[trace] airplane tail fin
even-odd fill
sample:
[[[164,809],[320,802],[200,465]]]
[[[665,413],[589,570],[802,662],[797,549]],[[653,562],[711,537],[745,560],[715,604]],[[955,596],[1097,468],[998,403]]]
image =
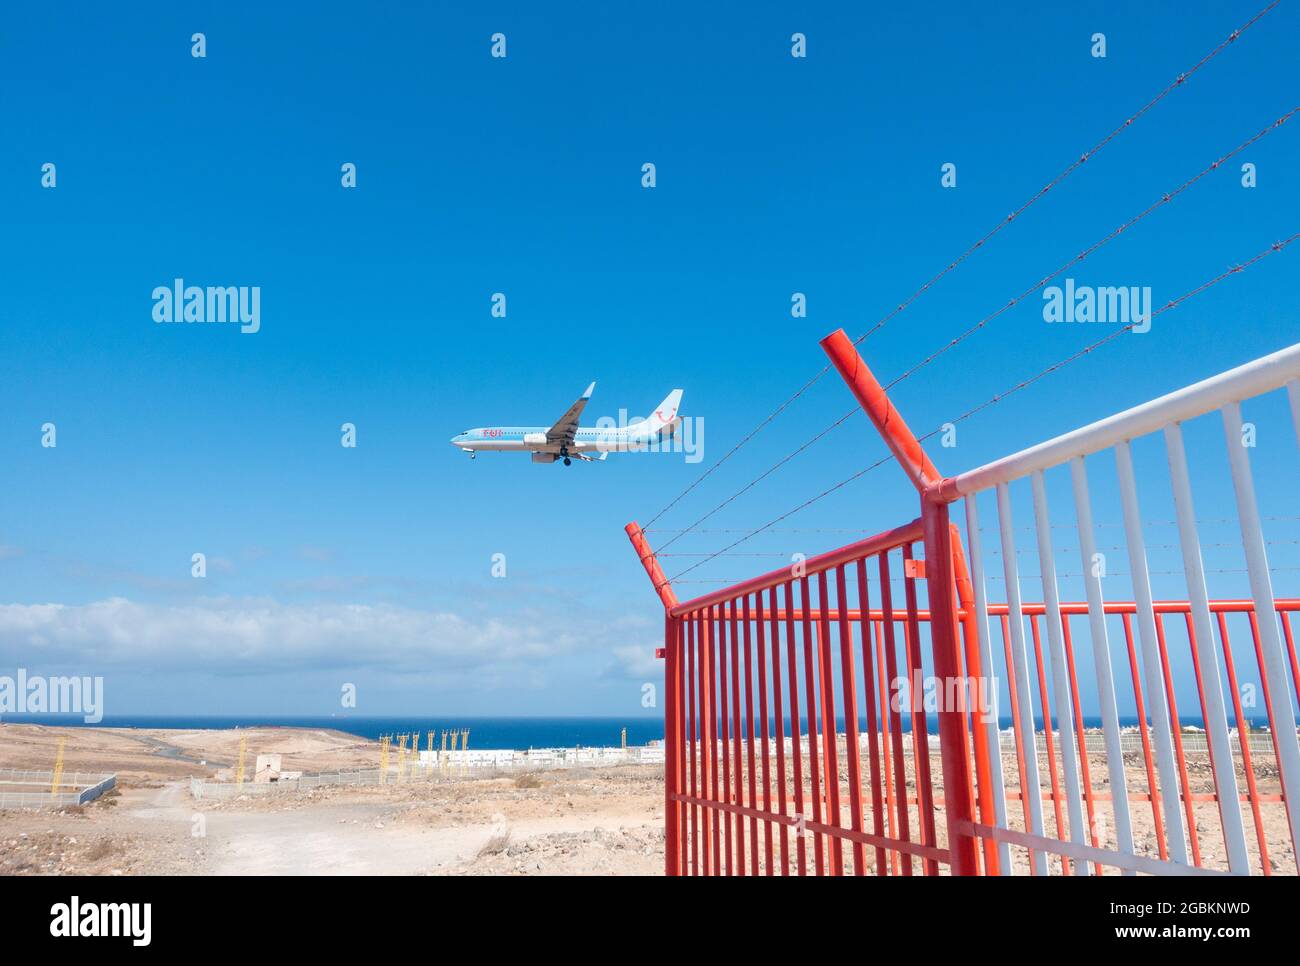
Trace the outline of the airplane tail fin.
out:
[[[641,428],[649,434],[662,435],[672,435],[681,421],[678,414],[683,393],[683,389],[674,389],[652,412],[643,423]]]

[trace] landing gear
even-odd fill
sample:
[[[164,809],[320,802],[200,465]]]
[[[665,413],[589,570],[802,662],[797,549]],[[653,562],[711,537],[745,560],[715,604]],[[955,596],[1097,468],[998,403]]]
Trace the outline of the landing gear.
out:
[[[560,455],[563,459],[564,466],[571,466],[571,459],[567,449],[567,447],[561,447],[560,451]]]
[[[571,460],[570,458],[566,456],[563,460],[564,465],[569,466],[571,465]]]

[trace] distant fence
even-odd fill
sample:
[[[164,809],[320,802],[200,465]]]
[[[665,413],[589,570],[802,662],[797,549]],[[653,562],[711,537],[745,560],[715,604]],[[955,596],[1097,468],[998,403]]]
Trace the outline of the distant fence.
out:
[[[595,748],[508,750],[420,751],[418,761],[413,757],[400,773],[398,763],[389,764],[387,784],[420,781],[450,781],[465,777],[482,777],[493,772],[516,772],[624,765],[663,765],[665,759],[662,745],[630,748]],[[214,782],[196,778],[191,779],[191,794],[195,799],[228,800],[244,795],[260,795],[300,791],[332,786],[364,786],[380,784],[381,770],[374,768],[308,775],[268,782]]]
[[[0,809],[13,808],[45,808],[87,804],[116,786],[116,775],[101,773],[63,773],[60,777],[57,791],[53,794],[48,790],[54,781],[53,771],[31,771],[12,769],[0,769]],[[46,791],[30,790],[44,786]],[[14,788],[28,789],[23,791],[9,790]]]

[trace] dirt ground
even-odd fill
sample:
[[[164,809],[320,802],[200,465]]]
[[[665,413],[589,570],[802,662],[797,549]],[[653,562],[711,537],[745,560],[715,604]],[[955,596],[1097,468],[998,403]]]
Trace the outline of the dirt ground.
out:
[[[216,801],[192,799],[188,777],[228,777],[242,736],[248,739],[248,770],[257,753],[281,753],[284,768],[312,772],[376,766],[376,744],[335,731],[269,728],[234,731],[155,731],[123,729],[64,729],[0,723],[0,767],[50,769],[60,735],[67,737],[64,771],[117,771],[120,788],[87,806],[40,811],[0,810],[0,874],[289,874],[510,875],[661,874],[664,863],[662,768],[651,766],[580,769],[356,787],[337,786]],[[1266,756],[1258,756],[1253,767],[1261,802],[1258,828],[1250,805],[1241,808],[1252,870],[1292,876],[1297,870],[1275,765]],[[1215,786],[1208,760],[1189,754],[1187,783],[1196,801],[1197,849],[1202,865],[1227,867],[1217,805],[1207,799]],[[1141,754],[1124,756],[1136,851],[1157,858],[1161,852]],[[1089,755],[1095,829],[1102,848],[1116,848],[1105,756]],[[1010,826],[1026,828],[1013,755],[1004,757]],[[915,801],[915,770],[909,761],[905,771],[912,839],[916,841],[923,820]],[[939,847],[946,846],[943,801],[936,801],[936,829]],[[1055,805],[1044,799],[1044,822],[1048,836],[1056,833]],[[849,823],[850,790],[841,785],[841,822]],[[765,828],[744,821],[746,840],[762,840]],[[1013,848],[1013,865],[1027,873],[1028,853]],[[687,809],[687,835],[704,813]],[[1046,758],[1039,755],[1044,790],[1050,782]],[[929,764],[936,783],[942,766],[935,754]],[[1236,761],[1241,792],[1248,789],[1240,760]],[[810,867],[817,837],[806,837]],[[802,795],[810,802],[811,789],[805,769]],[[866,849],[867,868],[874,869],[875,849]],[[1051,873],[1060,874],[1060,861],[1051,859]],[[1260,838],[1268,850],[1261,862]]]
[[[340,732],[269,728],[232,731],[138,731],[127,729],[62,729],[0,723],[0,767],[51,769],[60,735],[67,736],[64,771],[117,771],[120,788],[89,805],[51,810],[0,810],[0,874],[170,875],[317,874],[661,874],[663,867],[663,806],[661,769],[648,765],[434,782],[409,781],[370,787],[335,787],[216,802],[191,798],[188,777],[223,777],[237,758],[240,735],[248,738],[248,771],[256,753],[280,752],[285,768],[314,772],[376,765],[374,744]]]

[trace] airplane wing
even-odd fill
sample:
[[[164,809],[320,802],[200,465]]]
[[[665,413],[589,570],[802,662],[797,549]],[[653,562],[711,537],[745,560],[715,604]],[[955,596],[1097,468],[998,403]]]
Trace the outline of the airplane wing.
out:
[[[547,432],[547,442],[567,446],[573,443],[581,415],[594,390],[595,382],[592,382],[587,388],[580,398],[574,402],[566,412]]]

